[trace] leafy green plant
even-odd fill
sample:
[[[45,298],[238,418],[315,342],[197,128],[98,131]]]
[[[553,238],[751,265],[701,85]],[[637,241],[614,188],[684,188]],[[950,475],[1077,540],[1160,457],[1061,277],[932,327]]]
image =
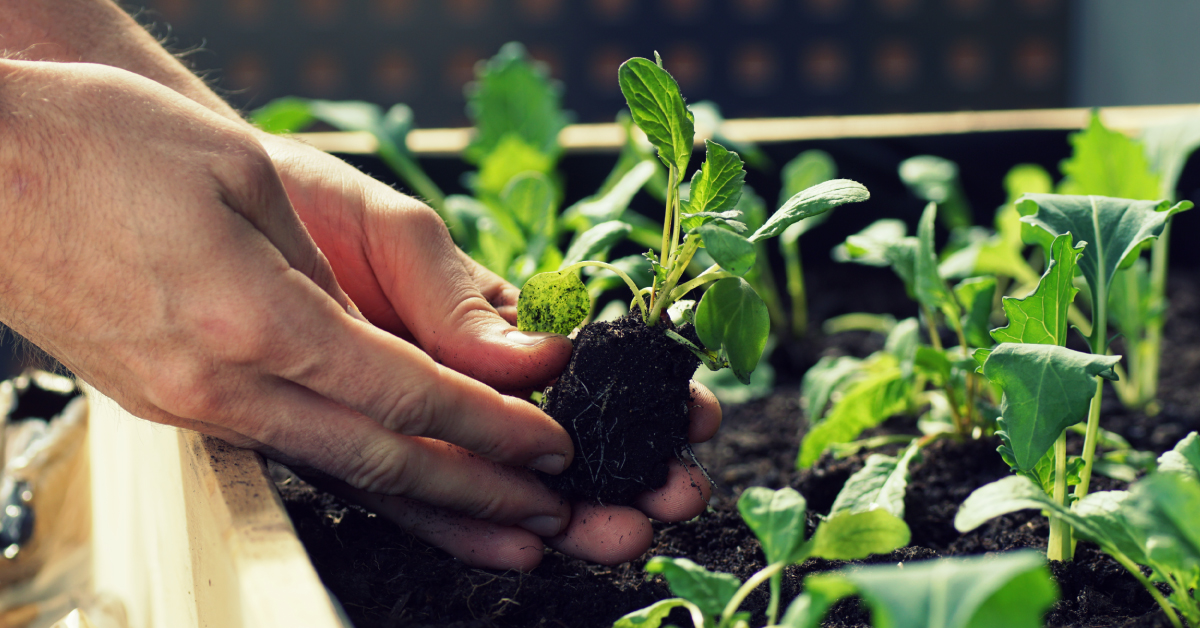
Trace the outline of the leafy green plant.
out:
[[[703,349],[668,329],[665,333],[692,349],[710,369],[728,367],[746,384],[766,344],[770,321],[764,303],[744,277],[757,263],[756,243],[778,235],[797,221],[826,212],[837,205],[868,199],[867,189],[849,180],[832,180],[797,193],[747,238],[742,212],[737,209],[745,177],[741,157],[713,141],[705,141],[706,159],[691,179],[687,203],[683,202],[680,189],[693,151],[694,122],[674,79],[659,64],[637,57],[621,65],[618,77],[635,122],[658,152],[658,157],[668,172],[661,246],[645,254],[653,271],[653,284],[644,290],[619,266],[594,259],[565,263],[556,271],[535,275],[524,286],[518,306],[519,328],[530,330],[569,330],[584,321],[581,308],[567,306],[587,299],[587,291],[576,274],[584,267],[600,267],[615,273],[634,293],[633,303],[648,326],[655,327],[669,308],[692,291],[709,285],[696,307],[680,314],[694,321]],[[701,248],[716,262],[691,279],[683,281],[685,271]]]
[[[780,235],[779,248],[784,260],[787,292],[791,302],[790,332],[793,336],[802,337],[808,333],[808,308],[800,246],[800,237],[826,220],[828,213],[817,215],[798,221],[790,226]],[[779,201],[781,205],[788,199],[806,189],[837,177],[837,166],[828,153],[818,150],[806,150],[785,165],[781,172],[782,183]]]
[[[1132,485],[1128,491],[1107,491],[1090,494],[1069,506],[1048,497],[1042,488],[1025,476],[1014,476],[980,487],[964,502],[955,520],[955,526],[962,532],[970,531],[992,518],[1024,509],[1039,509],[1047,512],[1052,519],[1064,521],[1072,527],[1079,538],[1096,543],[1134,576],[1158,603],[1174,626],[1182,628],[1177,611],[1193,626],[1200,622],[1200,607],[1191,592],[1200,584],[1200,530],[1195,526],[1200,517],[1200,435],[1194,432],[1158,459],[1158,471]],[[1154,583],[1166,583],[1171,589],[1169,596],[1163,596]],[[1150,567],[1151,575],[1147,579],[1139,565]]]

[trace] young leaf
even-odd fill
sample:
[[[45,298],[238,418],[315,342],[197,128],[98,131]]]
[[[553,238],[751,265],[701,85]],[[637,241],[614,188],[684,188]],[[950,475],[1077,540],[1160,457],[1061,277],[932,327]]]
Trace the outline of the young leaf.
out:
[[[523,46],[517,43],[508,43],[497,54],[481,66],[475,81],[467,86],[467,112],[474,124],[476,133],[463,155],[469,162],[478,164],[510,136],[515,136],[538,153],[555,159],[559,151],[557,136],[570,120],[561,109],[561,87],[549,78],[548,70],[542,65],[530,59]]]
[[[872,266],[889,266],[902,279],[909,295],[915,298],[916,259],[919,246],[918,237],[905,237],[906,227],[902,221],[895,219],[882,219],[873,223],[857,234],[847,237],[845,242],[834,249],[833,256],[837,261],[851,261]]]
[[[745,176],[742,161],[737,154],[709,140],[705,140],[706,150],[706,158],[700,170],[696,172],[691,181],[689,201],[689,213],[712,212],[717,213],[736,208],[741,195]]]
[[[553,170],[554,164],[552,159],[527,143],[516,134],[511,134],[501,139],[497,145],[481,159],[479,171],[470,180],[471,187],[479,194],[499,196],[510,182],[518,175],[528,172],[538,173],[549,176]]]
[[[918,247],[915,262],[915,290],[917,298],[923,305],[931,310],[941,310],[947,318],[958,319],[961,315],[961,309],[955,297],[938,272],[938,259],[934,241],[934,229],[938,206],[934,203],[928,203],[919,222],[918,231]]]
[[[983,374],[1004,390],[1004,398],[1001,409],[1016,465],[1022,472],[1031,470],[1066,427],[1085,419],[1096,388],[1094,377],[1116,378],[1112,370],[1120,360],[1120,356],[1105,356],[1083,353],[1052,345],[1001,343],[991,352],[983,366]]]
[[[635,122],[654,146],[658,148],[660,159],[666,164],[675,168],[680,175],[685,172],[693,150],[694,126],[694,116],[686,107],[677,83],[664,69],[644,58],[633,58],[622,64],[618,72],[619,83]]]
[[[1105,128],[1097,113],[1093,112],[1087,128],[1068,137],[1074,149],[1071,157],[1059,164],[1064,176],[1058,190],[1060,194],[1093,195],[1128,199],[1149,200],[1161,198],[1159,177],[1151,171],[1144,151],[1140,143],[1119,132]],[[1079,235],[1083,239],[1092,242],[1090,238]]]
[[[1069,232],[1056,237],[1051,244],[1049,265],[1033,293],[1023,298],[1004,297],[1001,304],[1010,322],[1004,327],[993,330],[990,335],[999,343],[1032,343],[1065,346],[1068,326],[1067,312],[1078,291],[1073,282],[1077,262],[1086,244],[1081,242],[1074,246],[1072,236]]]
[[[1158,564],[1173,572],[1197,574],[1200,569],[1200,532],[1195,524],[1200,518],[1200,483],[1184,474],[1174,473],[1161,473],[1152,475],[1136,483],[1129,491],[1128,507],[1121,510],[1130,525],[1140,532],[1145,541],[1145,553],[1151,565]],[[1196,574],[1188,579],[1195,580]]]
[[[863,360],[850,356],[824,356],[805,373],[801,385],[801,407],[812,424],[819,422],[825,413],[825,407],[835,391],[841,388],[859,374]]]
[[[905,521],[881,508],[857,513],[846,511],[833,514],[819,525],[813,536],[810,555],[831,560],[856,560],[874,554],[887,554],[910,543],[911,533]]]
[[[741,277],[728,277],[715,282],[704,294],[696,310],[696,332],[707,348],[718,353],[729,362],[731,368],[740,381],[747,384],[764,350],[769,332],[769,315],[765,305],[749,284]]]
[[[743,520],[759,540],[768,564],[784,563],[790,564],[804,558],[800,555],[805,541],[806,501],[800,493],[788,487],[777,490],[760,487],[750,487],[745,490],[738,501],[737,506]]]
[[[645,160],[639,162],[617,180],[610,190],[598,197],[590,197],[579,202],[565,210],[562,216],[562,223],[573,230],[582,231],[603,222],[620,219],[636,193],[648,182],[655,172],[657,167],[653,161]]]
[[[648,607],[631,612],[621,617],[613,624],[613,628],[658,628],[676,607],[688,607],[691,603],[681,598],[669,598],[655,603]]]
[[[605,255],[612,246],[624,238],[632,229],[629,224],[619,220],[613,220],[598,224],[579,234],[575,237],[564,256],[562,263],[562,268],[584,260],[600,258]]]
[[[839,600],[853,594],[855,590],[853,584],[842,578],[826,578],[819,575],[805,578],[803,592],[790,604],[779,624],[783,628],[819,628],[822,619],[831,606]]]
[[[962,319],[963,330],[969,344],[976,347],[990,347],[993,343],[992,338],[989,334],[991,312],[997,284],[995,277],[974,277],[962,281],[954,287],[955,296],[965,309]]]
[[[782,184],[778,203],[781,207],[793,196],[811,187],[836,178],[837,174],[836,164],[828,153],[820,150],[812,149],[801,153],[786,164],[781,171]],[[798,221],[787,228],[781,236],[782,240],[794,243],[805,232],[825,221],[830,214],[826,212]]]
[[[1004,430],[1005,426],[1003,419],[998,420],[1000,431],[996,432],[1003,444],[997,449],[1002,458],[1014,472],[1021,474],[1037,483],[1049,497],[1053,495],[1054,485],[1056,478],[1056,462],[1053,449],[1048,450],[1031,470],[1023,471],[1017,467],[1012,450],[1011,441]],[[1082,458],[1078,456],[1072,456],[1067,459],[1066,469],[1067,481],[1067,487],[1078,485],[1081,481],[1080,475],[1084,465]]]
[[[831,516],[843,512],[858,513],[881,509],[901,519],[904,517],[904,500],[908,479],[908,468],[910,463],[920,450],[915,440],[899,457],[876,454],[869,456],[863,468],[851,476],[838,494],[830,512]]]
[[[803,438],[798,456],[797,467],[803,469],[810,467],[831,444],[853,441],[863,430],[873,427],[906,408],[912,385],[904,377],[897,359],[888,353],[876,353],[863,364],[863,377],[849,386],[822,422],[811,426]]]
[[[723,270],[738,276],[743,276],[754,266],[756,259],[756,252],[754,244],[737,233],[710,223],[699,227],[689,233],[689,237],[700,237],[706,250]]]
[[[310,100],[294,97],[283,97],[271,101],[250,113],[250,118],[254,125],[267,132],[274,134],[284,134],[301,132],[315,121],[315,117],[311,111]]]
[[[524,172],[513,177],[507,184],[500,195],[504,205],[521,226],[524,232],[533,236],[539,235],[549,238],[555,233],[555,191],[547,176],[539,172]]]
[[[954,162],[931,155],[920,155],[905,160],[900,164],[899,173],[901,179],[915,195],[924,200],[939,205],[943,213],[943,221],[945,226],[950,229],[969,227],[974,222],[971,214],[971,210],[961,190],[958,167]]]
[[[731,574],[710,571],[686,558],[670,558],[662,556],[656,556],[646,563],[645,570],[650,573],[662,573],[667,580],[673,593],[696,605],[708,617],[719,616],[742,583]]]
[[[1157,461],[1157,468],[1159,472],[1178,472],[1186,474],[1196,480],[1200,480],[1200,434],[1192,431],[1171,450],[1161,455]]]
[[[540,331],[567,335],[586,319],[591,306],[590,297],[575,271],[571,271],[545,272],[533,276],[523,285],[518,301],[518,329],[525,331]]]
[[[863,185],[846,179],[834,179],[809,188],[793,196],[782,206],[751,236],[750,241],[755,242],[779,235],[790,225],[802,219],[822,214],[840,205],[853,202],[860,202],[869,199],[869,193]]]

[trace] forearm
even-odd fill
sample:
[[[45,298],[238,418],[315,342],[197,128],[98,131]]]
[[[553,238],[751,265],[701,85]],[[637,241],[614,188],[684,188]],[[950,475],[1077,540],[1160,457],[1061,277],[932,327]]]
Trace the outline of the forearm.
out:
[[[142,27],[111,0],[0,0],[0,50],[15,58],[46,61],[98,63],[124,69],[149,78],[178,92],[207,108],[229,119],[241,121],[240,115],[164,48]]]

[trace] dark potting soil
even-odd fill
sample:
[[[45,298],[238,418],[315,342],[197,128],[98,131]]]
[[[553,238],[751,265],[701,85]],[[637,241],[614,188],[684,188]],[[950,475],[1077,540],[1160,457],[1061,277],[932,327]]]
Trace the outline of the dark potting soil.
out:
[[[689,522],[656,525],[655,544],[643,559],[613,567],[595,566],[548,550],[540,567],[528,574],[472,569],[359,508],[346,505],[302,482],[291,481],[280,486],[287,508],[321,578],[359,628],[403,626],[608,628],[617,617],[672,595],[661,577],[647,578],[642,567],[654,555],[685,556],[712,570],[732,573],[743,580],[765,565],[759,545],[736,513],[735,499],[746,486],[794,487],[807,497],[813,527],[816,513],[827,512],[844,480],[863,465],[867,452],[839,460],[826,455],[811,471],[797,472],[793,466],[804,424],[798,402],[798,375],[823,355],[863,355],[882,346],[882,338],[866,334],[843,334],[829,339],[815,333],[809,340],[782,347],[794,370],[779,368],[783,380],[773,396],[726,409],[723,427],[713,440],[694,448],[718,485],[708,512]],[[998,518],[970,533],[960,535],[951,524],[959,505],[975,488],[1009,474],[991,440],[958,442],[948,439],[933,443],[912,466],[905,515],[913,534],[911,546],[860,562],[887,564],[1030,547],[1044,550],[1049,528],[1041,515],[1030,510]],[[1169,292],[1171,303],[1165,335],[1159,414],[1153,417],[1124,409],[1111,393],[1105,398],[1103,426],[1124,436],[1137,448],[1161,453],[1200,424],[1200,272],[1174,269]],[[1061,591],[1061,599],[1046,615],[1047,626],[1164,628],[1170,624],[1136,579],[1089,543],[1080,543],[1075,561],[1049,565]],[[869,614],[855,598],[835,604],[824,625],[836,628],[869,627]],[[785,570],[784,599],[797,595],[804,575],[846,564],[815,559]],[[763,586],[743,606],[757,614],[751,625],[760,625],[768,597]],[[914,422],[895,418],[871,434],[915,432]],[[844,295],[846,309],[818,310],[818,319],[847,311],[879,311]],[[1095,490],[1122,488],[1124,484],[1105,478],[1094,479]],[[877,293],[873,284],[856,281],[853,289],[868,298]],[[891,291],[894,280],[881,275],[880,291]],[[683,615],[669,618],[679,626],[691,625]],[[1070,438],[1069,447],[1079,449],[1082,439]]]
[[[683,455],[687,442],[690,393],[689,382],[701,361],[686,348],[663,333],[672,326],[665,318],[654,328],[645,325],[636,311],[614,321],[587,324],[577,335],[571,360],[562,375],[546,393],[542,408],[570,434],[576,455],[572,465],[559,476],[539,474],[542,481],[569,499],[628,506],[643,492],[663,487],[667,480],[669,460]],[[694,329],[689,323],[674,331],[699,346]]]

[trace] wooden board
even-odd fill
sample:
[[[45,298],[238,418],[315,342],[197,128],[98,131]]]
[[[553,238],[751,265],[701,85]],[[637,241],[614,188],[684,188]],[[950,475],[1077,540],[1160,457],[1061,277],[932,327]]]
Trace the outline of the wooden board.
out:
[[[89,446],[92,463],[93,530],[93,581],[96,592],[114,595],[124,603],[131,628],[174,628],[197,627],[230,628],[336,628],[343,625],[329,596],[319,580],[258,454],[229,446],[222,441],[185,430],[153,424],[132,416],[92,389],[87,392],[92,405]]]

